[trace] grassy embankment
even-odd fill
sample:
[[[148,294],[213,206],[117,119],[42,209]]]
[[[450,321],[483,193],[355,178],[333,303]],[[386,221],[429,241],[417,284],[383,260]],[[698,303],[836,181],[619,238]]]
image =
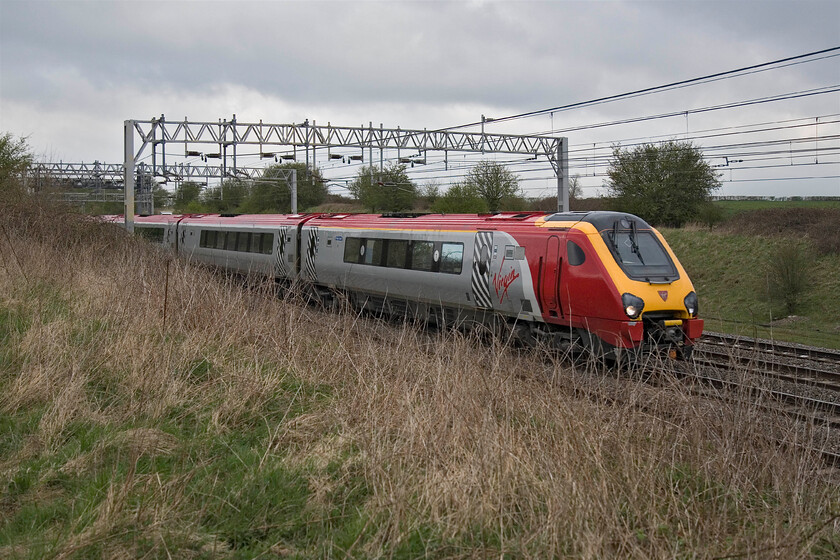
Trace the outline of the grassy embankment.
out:
[[[49,212],[4,210],[0,279],[0,478],[0,558],[105,558],[519,557],[632,558],[727,557],[834,558],[840,549],[840,491],[804,447],[813,444],[814,432],[724,400],[706,403],[677,387],[655,388],[637,381],[547,363],[538,353],[519,355],[509,349],[450,334],[431,336],[407,325],[387,326],[346,314],[325,314],[226,282],[109,229]],[[796,445],[781,447],[767,438],[781,439]]]
[[[840,349],[840,229],[840,210],[829,207],[803,208],[784,202],[772,207],[738,213],[712,230],[693,228],[663,231],[695,284],[707,329],[743,335],[780,339]],[[778,298],[771,296],[768,289],[773,274],[772,259],[791,246],[797,254],[804,257],[802,266],[793,270],[792,275],[805,281],[800,300],[791,317]]]

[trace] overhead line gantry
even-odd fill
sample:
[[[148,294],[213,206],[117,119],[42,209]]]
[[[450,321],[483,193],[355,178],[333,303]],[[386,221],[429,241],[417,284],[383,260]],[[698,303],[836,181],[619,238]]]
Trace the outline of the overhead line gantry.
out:
[[[368,161],[372,163],[374,150],[379,150],[381,163],[383,150],[397,150],[398,156],[402,150],[424,152],[462,153],[492,153],[528,155],[535,158],[546,157],[551,164],[557,178],[558,211],[568,210],[568,139],[563,137],[494,134],[483,132],[466,132],[447,130],[416,130],[395,128],[374,127],[372,121],[368,126],[344,127],[305,121],[299,124],[246,123],[237,121],[236,116],[216,122],[188,121],[168,121],[163,116],[147,120],[125,120],[124,125],[124,148],[125,204],[126,226],[133,228],[133,200],[135,167],[147,148],[151,147],[152,169],[158,169],[157,157],[161,157],[161,167],[166,170],[167,145],[178,144],[183,145],[183,155],[169,151],[170,156],[188,157],[219,158],[223,176],[235,177],[241,172],[237,160],[239,146],[257,147],[260,157],[276,157],[276,147],[292,148],[295,155],[298,149],[304,149],[306,165],[314,164],[317,149],[356,148],[363,154],[368,151]],[[219,149],[210,153],[189,148],[209,144]],[[135,138],[139,138],[139,147],[135,150]],[[297,209],[293,195],[293,213]]]
[[[82,186],[94,188],[98,191],[87,196],[83,193],[66,193],[64,199],[71,202],[124,202],[124,192],[105,194],[98,192],[103,189],[124,189],[125,167],[123,163],[109,163],[94,161],[93,163],[77,162],[40,162],[33,164],[29,171],[31,184],[35,190],[42,190],[46,182],[54,180],[82,182]],[[229,177],[220,167],[209,165],[193,165],[189,163],[176,163],[151,165],[144,163],[135,164],[135,188],[138,177],[142,179],[136,200],[139,213],[150,214],[154,212],[151,177],[163,177],[179,181],[221,179]],[[262,176],[265,167],[241,166],[236,169],[236,177],[245,179],[256,180]]]

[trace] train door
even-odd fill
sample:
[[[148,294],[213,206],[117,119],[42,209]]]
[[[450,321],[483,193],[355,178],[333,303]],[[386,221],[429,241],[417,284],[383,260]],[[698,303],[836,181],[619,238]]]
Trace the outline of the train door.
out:
[[[185,229],[181,224],[185,217],[183,216],[173,223],[167,224],[167,235],[166,242],[174,252],[179,254],[182,252],[182,248],[184,241],[184,235]]]
[[[548,238],[547,242],[545,258],[540,286],[541,295],[541,300],[545,307],[544,312],[553,317],[557,317],[561,313],[559,292],[562,258],[560,252],[561,245],[558,236],[553,235]]]
[[[317,282],[316,263],[317,247],[319,239],[319,227],[309,227],[304,230],[301,223],[299,230],[298,245],[299,243],[297,265],[299,277],[312,282]],[[303,262],[299,261],[303,258]]]
[[[490,309],[492,308],[492,301],[490,295],[490,264],[492,251],[493,237],[493,231],[481,231],[476,233],[474,243],[471,283],[471,288],[472,294],[476,307]]]
[[[164,244],[172,250],[176,252],[178,251],[177,242],[177,237],[179,225],[179,222],[173,222],[175,223],[170,223],[165,226],[165,233]]]
[[[281,278],[288,278],[291,276],[289,263],[294,263],[294,245],[290,243],[289,232],[290,227],[280,227],[277,233],[277,244],[275,250],[275,276]],[[287,257],[287,251],[292,258]]]

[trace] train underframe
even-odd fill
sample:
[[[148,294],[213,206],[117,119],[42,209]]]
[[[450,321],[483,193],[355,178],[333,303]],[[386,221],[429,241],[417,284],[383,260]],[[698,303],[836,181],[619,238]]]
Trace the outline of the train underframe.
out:
[[[455,329],[466,333],[478,329],[524,346],[532,347],[544,345],[572,355],[587,354],[609,362],[622,361],[637,361],[642,356],[660,355],[676,359],[689,359],[693,349],[693,341],[702,329],[702,321],[694,319],[682,320],[668,314],[650,315],[639,321],[619,321],[599,319],[587,319],[578,324],[562,325],[507,316],[489,309],[448,306],[439,303],[407,300],[364,291],[342,289],[317,284],[306,286],[308,300],[325,308],[337,309],[344,305],[363,313],[380,318],[421,323],[439,329]]]

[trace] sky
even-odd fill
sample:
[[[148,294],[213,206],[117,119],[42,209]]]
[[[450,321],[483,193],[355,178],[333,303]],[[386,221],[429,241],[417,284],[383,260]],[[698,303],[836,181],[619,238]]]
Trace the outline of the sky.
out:
[[[0,0],[0,132],[25,137],[40,161],[122,163],[124,120],[147,120],[165,114],[168,120],[215,121],[236,116],[238,122],[300,123],[307,119],[339,126],[382,125],[387,128],[437,129],[567,105],[840,47],[840,1],[554,1],[413,1],[205,2]],[[487,124],[486,132],[568,137],[571,175],[577,175],[586,195],[601,194],[612,148],[668,140],[688,140],[701,148],[722,179],[719,195],[840,195],[840,91],[840,49],[736,77],[628,99]],[[556,184],[549,164],[501,154],[483,156],[510,165],[528,196],[550,196]],[[443,188],[461,179],[476,158],[428,153],[427,164],[409,170],[417,183],[435,182]],[[325,152],[317,162],[337,193],[359,168],[327,159]],[[772,102],[766,98],[794,94],[801,96]],[[638,120],[671,112],[678,116]],[[707,110],[728,103],[738,107]],[[630,120],[637,122],[592,126]]]

